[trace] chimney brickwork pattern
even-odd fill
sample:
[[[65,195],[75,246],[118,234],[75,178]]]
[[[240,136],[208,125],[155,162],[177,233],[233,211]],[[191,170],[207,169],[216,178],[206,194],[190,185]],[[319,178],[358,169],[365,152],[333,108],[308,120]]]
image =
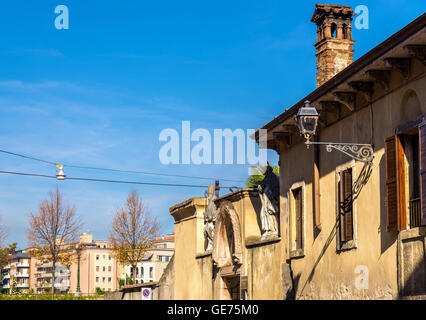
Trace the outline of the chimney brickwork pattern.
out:
[[[317,74],[317,87],[319,87],[345,68],[353,62],[353,45],[355,41],[352,39],[351,24],[354,13],[350,6],[336,5],[317,4],[311,21],[317,24],[317,43],[315,44],[316,52]]]

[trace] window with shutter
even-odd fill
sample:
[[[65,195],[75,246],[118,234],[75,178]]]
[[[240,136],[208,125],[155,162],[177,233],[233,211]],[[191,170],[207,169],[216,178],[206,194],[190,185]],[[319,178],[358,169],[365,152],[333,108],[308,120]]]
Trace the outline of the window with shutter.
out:
[[[302,238],[302,190],[303,189],[299,188],[293,191],[294,199],[294,203],[295,209],[294,207],[295,212],[296,232],[296,249],[303,249]]]
[[[350,168],[340,172],[339,191],[339,210],[340,232],[340,241],[345,242],[353,240],[353,209],[352,186],[352,169]]]
[[[386,199],[387,221],[387,231],[404,230],[406,227],[406,208],[405,183],[404,156],[404,149],[401,140],[397,135],[389,138],[385,140],[386,170]]]
[[[292,185],[290,189],[290,212],[289,235],[289,242],[290,240],[289,252],[290,258],[300,258],[304,257],[304,244],[305,240],[304,235],[305,222],[304,203],[305,192],[304,187],[305,186],[304,182],[297,182]]]

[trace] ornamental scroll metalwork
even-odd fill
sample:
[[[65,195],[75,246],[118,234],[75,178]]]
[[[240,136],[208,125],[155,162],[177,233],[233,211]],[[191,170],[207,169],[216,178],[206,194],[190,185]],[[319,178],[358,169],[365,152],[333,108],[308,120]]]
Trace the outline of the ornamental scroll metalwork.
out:
[[[305,143],[309,146],[315,144],[321,145],[325,145],[327,152],[332,152],[333,149],[337,150],[349,156],[354,159],[366,163],[371,163],[374,157],[374,153],[372,145],[366,144],[342,143],[313,142],[308,141]]]

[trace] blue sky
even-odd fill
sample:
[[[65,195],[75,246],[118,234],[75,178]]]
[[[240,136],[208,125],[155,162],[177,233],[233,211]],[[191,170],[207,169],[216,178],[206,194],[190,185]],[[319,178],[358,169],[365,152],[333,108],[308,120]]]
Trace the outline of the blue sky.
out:
[[[230,128],[257,129],[315,89],[315,55],[316,26],[310,22],[316,1],[298,1],[295,7],[284,1],[69,1],[18,1],[1,1],[0,9],[0,148],[49,160],[83,165],[242,180],[246,180],[248,165],[162,165],[157,157],[160,149],[159,134],[165,128],[179,129],[183,120],[190,120],[192,128]],[[78,214],[85,223],[85,231],[91,231],[96,239],[106,239],[114,210],[123,202],[132,186],[97,182],[57,181],[43,178],[0,175],[0,215],[10,228],[8,242],[18,241],[20,248],[25,247],[28,214],[37,210],[38,203],[59,183],[68,202],[76,205]],[[355,60],[426,11],[425,1],[336,1],[354,7],[362,4],[369,8],[370,26],[368,30],[353,30]],[[203,195],[203,189],[145,186],[137,186],[138,190],[161,223],[163,233],[173,232],[173,220],[168,211],[169,207],[190,197]],[[209,181],[99,172],[66,168],[68,176],[194,184],[205,184]],[[54,174],[54,167],[0,153],[0,170]],[[69,30],[56,30],[54,8],[61,4],[68,5],[70,22]],[[269,161],[277,163],[276,154],[269,152]]]

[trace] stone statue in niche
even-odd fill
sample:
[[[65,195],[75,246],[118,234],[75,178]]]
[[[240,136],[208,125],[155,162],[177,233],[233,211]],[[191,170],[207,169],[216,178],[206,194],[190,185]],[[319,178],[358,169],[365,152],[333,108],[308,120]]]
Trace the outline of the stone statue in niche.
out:
[[[273,169],[268,163],[265,173],[265,178],[260,182],[258,186],[258,190],[262,205],[260,214],[261,230],[261,241],[269,238],[278,237],[278,225],[279,201],[279,181],[277,176],[273,173]]]
[[[216,219],[216,211],[217,209],[214,201],[218,198],[215,192],[215,188],[212,184],[208,188],[207,196],[208,204],[206,209],[204,213],[204,233],[205,241],[206,245],[205,252],[211,252],[213,245],[213,238]]]

